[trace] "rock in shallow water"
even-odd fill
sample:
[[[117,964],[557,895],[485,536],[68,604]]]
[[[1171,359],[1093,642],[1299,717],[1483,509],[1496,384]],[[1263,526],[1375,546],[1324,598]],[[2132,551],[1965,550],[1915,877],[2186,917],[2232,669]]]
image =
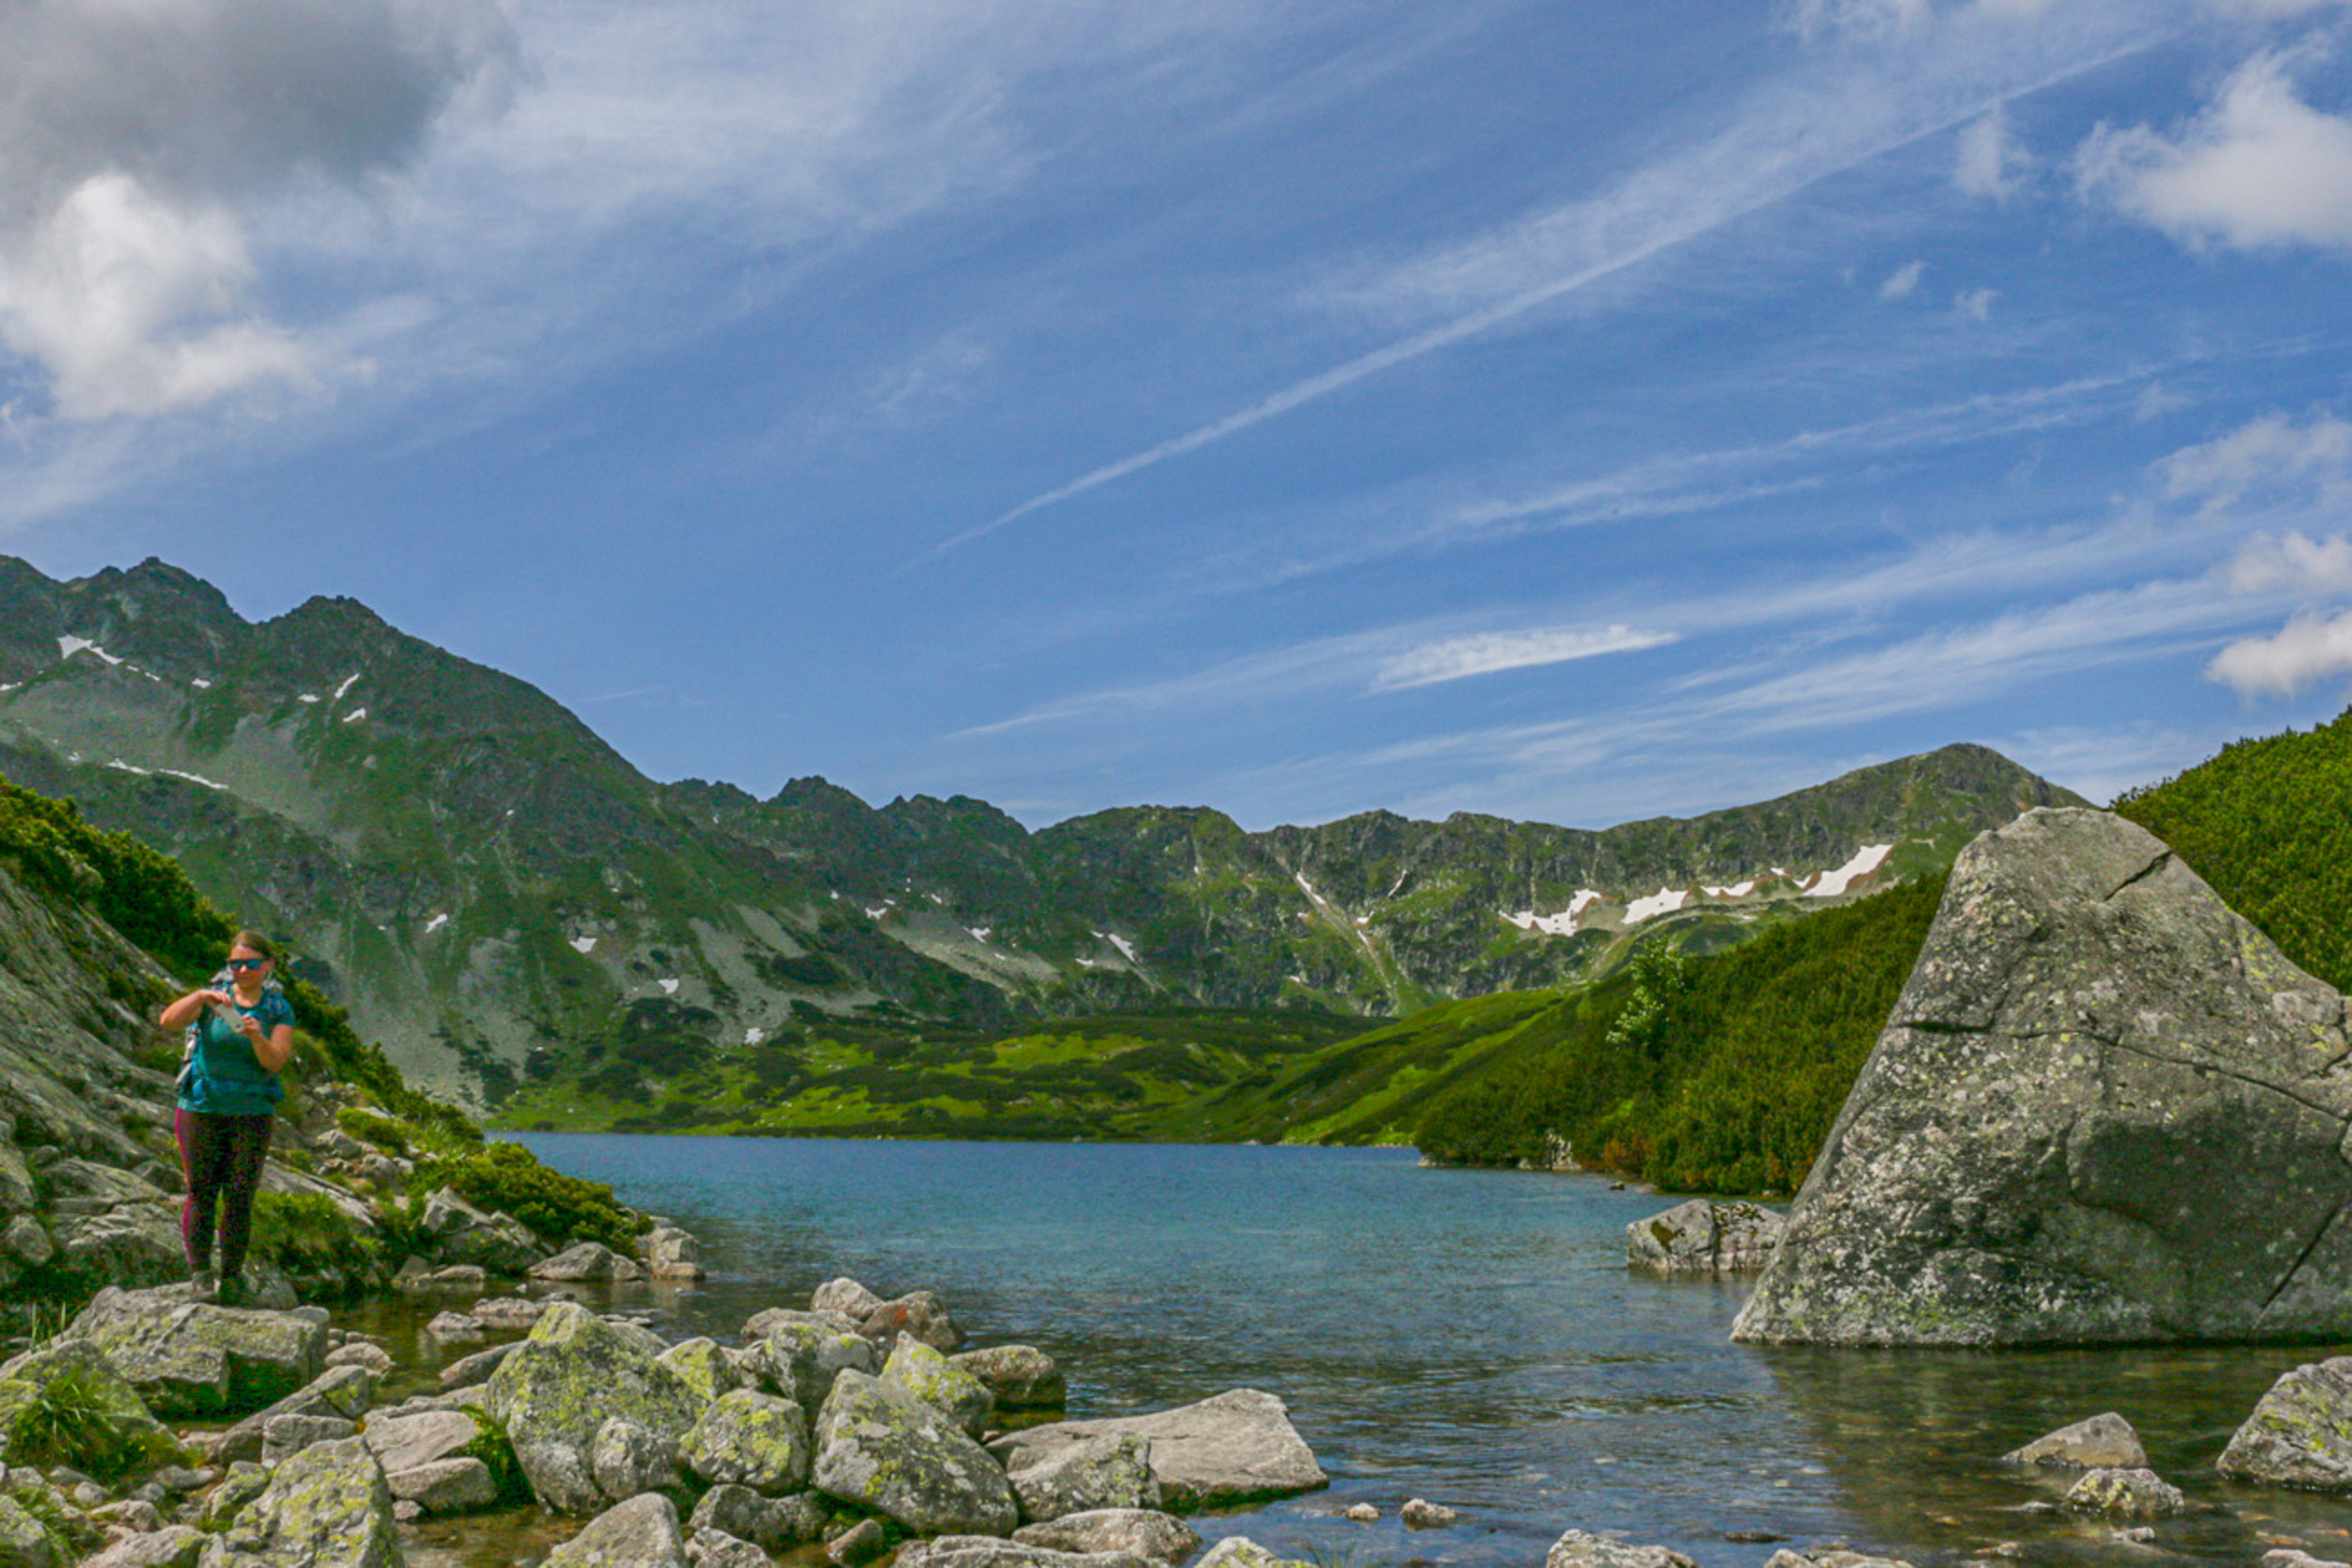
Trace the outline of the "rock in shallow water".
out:
[[[560,1513],[590,1513],[606,1499],[594,1472],[592,1451],[607,1420],[619,1418],[674,1449],[700,1415],[701,1402],[684,1381],[660,1363],[638,1336],[598,1318],[573,1303],[555,1306],[493,1372],[484,1391],[484,1406],[505,1429],[525,1476],[542,1505]]]
[[[1627,1225],[1629,1265],[1660,1274],[1729,1275],[1758,1272],[1769,1264],[1785,1223],[1783,1215],[1750,1201],[1724,1202],[1696,1197],[1659,1214]]]
[[[1169,1564],[1182,1564],[1201,1546],[1201,1537],[1181,1519],[1165,1513],[1144,1509],[1113,1508],[1065,1514],[1054,1520],[1025,1526],[1012,1534],[1016,1542],[1078,1554],[1122,1553]]]
[[[2295,1368],[2280,1377],[2235,1433],[2216,1464],[2220,1472],[2236,1480],[2310,1489],[2352,1491],[2352,1357],[2338,1357]]]
[[[993,1537],[966,1535],[914,1543],[901,1549],[893,1568],[1151,1568],[1142,1559],[1122,1553],[1075,1554]]]
[[[1312,1453],[1289,1420],[1281,1400],[1262,1391],[1238,1388],[1189,1406],[1137,1417],[1053,1423],[1009,1433],[990,1446],[1010,1467],[1027,1463],[1021,1455],[1045,1453],[1090,1437],[1134,1435],[1150,1441],[1151,1467],[1162,1490],[1164,1506],[1184,1510],[1216,1507],[1289,1496],[1328,1484]]]
[[[1698,1568],[1691,1559],[1660,1545],[1629,1544],[1573,1528],[1561,1535],[1547,1554],[1546,1568]]]
[[[2067,1508],[2129,1518],[2172,1517],[2190,1511],[2184,1494],[2145,1467],[2091,1469],[2069,1490],[2063,1501]]]
[[[1072,1514],[1105,1510],[1158,1511],[1163,1496],[1152,1467],[1150,1440],[1132,1434],[1100,1434],[1057,1447],[1013,1449],[1006,1469],[1025,1520],[1038,1524]]]
[[[592,1519],[575,1537],[554,1549],[545,1560],[544,1568],[688,1568],[675,1506],[667,1496],[651,1492],[623,1502]]]
[[[990,1390],[997,1409],[1060,1409],[1066,1400],[1066,1380],[1052,1357],[1041,1350],[1026,1345],[1006,1345],[962,1353],[950,1357],[951,1364],[974,1376]]]
[[[2147,1455],[2135,1429],[2120,1415],[2109,1411],[2060,1428],[2003,1456],[2003,1462],[2011,1465],[2090,1468],[2131,1468],[2146,1466]]]
[[[814,1481],[818,1489],[856,1506],[882,1513],[917,1535],[973,1533],[1007,1536],[1019,1522],[1019,1508],[1004,1471],[991,1454],[934,1408],[893,1386],[858,1371],[841,1371],[817,1422]]]
[[[881,1375],[883,1380],[938,1409],[971,1435],[978,1436],[993,1409],[994,1398],[988,1386],[967,1370],[953,1365],[941,1351],[902,1333],[898,1338]]]
[[[2352,1335],[2352,1167],[2342,1152],[2352,1115],[2344,997],[2296,968],[2145,830],[2102,811],[2042,808],[1976,840],[1962,854],[1915,969],[1792,1209],[1781,1245],[1734,1327],[1745,1341],[1969,1345]]]

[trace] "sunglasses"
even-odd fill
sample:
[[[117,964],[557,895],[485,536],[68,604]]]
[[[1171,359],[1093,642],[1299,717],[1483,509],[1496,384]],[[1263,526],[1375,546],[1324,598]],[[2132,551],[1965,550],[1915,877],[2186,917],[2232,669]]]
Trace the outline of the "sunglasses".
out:
[[[238,959],[231,958],[227,961],[227,967],[233,972],[241,972],[258,970],[265,966],[268,960],[260,958]]]

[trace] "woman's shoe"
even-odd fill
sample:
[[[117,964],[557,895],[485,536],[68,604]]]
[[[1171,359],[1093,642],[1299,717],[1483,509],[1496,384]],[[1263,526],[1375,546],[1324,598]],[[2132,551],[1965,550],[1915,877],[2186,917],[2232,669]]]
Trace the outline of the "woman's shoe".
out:
[[[221,1277],[212,1299],[219,1306],[233,1307],[245,1305],[250,1297],[250,1289],[241,1275],[228,1275]]]
[[[216,1300],[219,1285],[213,1270],[205,1266],[191,1266],[188,1276],[192,1300],[202,1303],[210,1303]]]

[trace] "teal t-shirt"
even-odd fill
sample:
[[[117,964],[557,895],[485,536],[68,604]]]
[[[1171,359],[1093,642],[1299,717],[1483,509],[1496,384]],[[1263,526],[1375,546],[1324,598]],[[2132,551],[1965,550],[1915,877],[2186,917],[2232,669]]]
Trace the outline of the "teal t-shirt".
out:
[[[277,1074],[262,1069],[250,1040],[240,1031],[215,1017],[208,1006],[199,1017],[191,1062],[182,1080],[178,1105],[183,1109],[208,1115],[250,1116],[273,1114],[284,1094]],[[280,1023],[294,1023],[294,1010],[275,983],[265,987],[257,1006],[236,1009],[260,1021],[265,1037]]]

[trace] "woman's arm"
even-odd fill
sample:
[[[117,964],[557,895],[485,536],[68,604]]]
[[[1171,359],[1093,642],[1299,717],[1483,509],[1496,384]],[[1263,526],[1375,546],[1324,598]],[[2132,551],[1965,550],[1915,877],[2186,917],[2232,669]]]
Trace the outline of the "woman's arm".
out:
[[[225,991],[208,988],[194,990],[167,1006],[158,1016],[159,1026],[167,1029],[182,1028],[191,1022],[208,1005],[229,1006],[232,1000]]]
[[[281,1022],[265,1034],[260,1020],[245,1014],[238,1021],[240,1028],[251,1044],[260,1066],[267,1072],[276,1073],[281,1070],[291,1056],[294,1047],[294,1032],[291,1025]]]

